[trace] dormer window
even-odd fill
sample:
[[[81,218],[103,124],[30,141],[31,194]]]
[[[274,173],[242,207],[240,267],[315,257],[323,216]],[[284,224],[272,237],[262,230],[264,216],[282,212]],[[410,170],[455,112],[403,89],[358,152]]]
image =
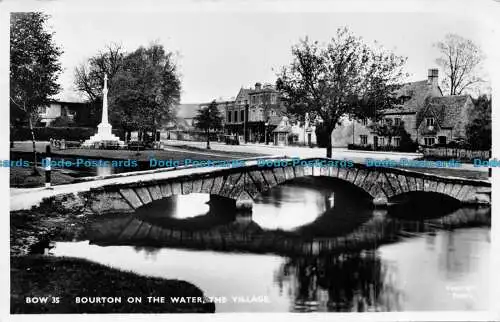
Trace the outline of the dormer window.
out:
[[[434,126],[435,121],[434,118],[426,118],[426,124],[429,128],[429,126]]]

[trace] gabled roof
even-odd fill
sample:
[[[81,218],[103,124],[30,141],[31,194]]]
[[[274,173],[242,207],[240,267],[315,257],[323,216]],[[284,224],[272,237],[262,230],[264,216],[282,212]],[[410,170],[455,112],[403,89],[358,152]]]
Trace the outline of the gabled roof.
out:
[[[269,116],[269,125],[278,125],[280,124],[282,120],[282,116],[278,115],[273,115]]]
[[[248,98],[249,93],[253,90],[250,89],[241,87],[234,101],[238,101],[245,98]]]
[[[464,114],[463,113],[467,102],[471,97],[468,95],[461,95],[457,96],[432,97],[427,100],[426,109],[421,112],[417,117],[417,124],[421,123],[424,117],[428,116],[432,116],[436,117],[438,124],[443,128],[453,128],[459,121],[463,121]]]
[[[427,97],[437,95],[442,96],[441,92],[438,88],[439,92],[438,93],[434,91],[432,86],[426,79],[421,81],[411,82],[403,85],[397,92],[397,97],[406,97],[408,98],[403,104],[395,106],[394,108],[384,110],[384,114],[399,113],[415,113],[421,111],[425,106],[425,101]]]

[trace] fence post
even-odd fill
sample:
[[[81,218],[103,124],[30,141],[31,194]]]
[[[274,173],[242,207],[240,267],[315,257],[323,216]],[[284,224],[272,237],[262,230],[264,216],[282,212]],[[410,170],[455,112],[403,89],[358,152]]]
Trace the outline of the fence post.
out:
[[[51,149],[50,145],[47,145],[46,148],[46,154],[45,173],[45,188],[48,189],[52,189],[51,184]]]

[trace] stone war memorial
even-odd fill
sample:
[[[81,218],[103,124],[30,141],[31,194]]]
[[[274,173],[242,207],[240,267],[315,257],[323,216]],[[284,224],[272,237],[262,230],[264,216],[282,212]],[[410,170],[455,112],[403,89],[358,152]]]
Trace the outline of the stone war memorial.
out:
[[[105,74],[104,78],[103,99],[103,103],[101,123],[98,126],[98,130],[96,134],[91,137],[82,144],[82,147],[87,148],[98,148],[119,147],[121,148],[125,146],[125,143],[118,137],[112,133],[112,126],[108,120],[108,104],[107,95],[108,91],[107,84],[107,74]]]

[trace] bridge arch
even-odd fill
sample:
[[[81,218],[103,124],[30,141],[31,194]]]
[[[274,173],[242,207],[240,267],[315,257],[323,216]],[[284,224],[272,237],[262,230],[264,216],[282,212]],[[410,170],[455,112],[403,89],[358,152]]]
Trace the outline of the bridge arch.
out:
[[[490,203],[490,184],[483,181],[444,177],[400,169],[390,168],[370,168],[360,164],[356,164],[352,167],[293,166],[291,162],[289,166],[273,167],[262,167],[255,165],[232,168],[223,168],[162,179],[126,183],[122,184],[106,185],[79,194],[84,200],[86,208],[93,212],[101,213],[108,212],[132,212],[136,209],[153,201],[176,195],[195,193],[203,193],[216,195],[236,200],[236,206],[240,209],[251,209],[254,200],[260,193],[294,179],[304,177],[329,177],[349,182],[367,193],[377,205],[386,205],[392,197],[406,193],[417,191],[432,192],[446,195],[463,203]]]

